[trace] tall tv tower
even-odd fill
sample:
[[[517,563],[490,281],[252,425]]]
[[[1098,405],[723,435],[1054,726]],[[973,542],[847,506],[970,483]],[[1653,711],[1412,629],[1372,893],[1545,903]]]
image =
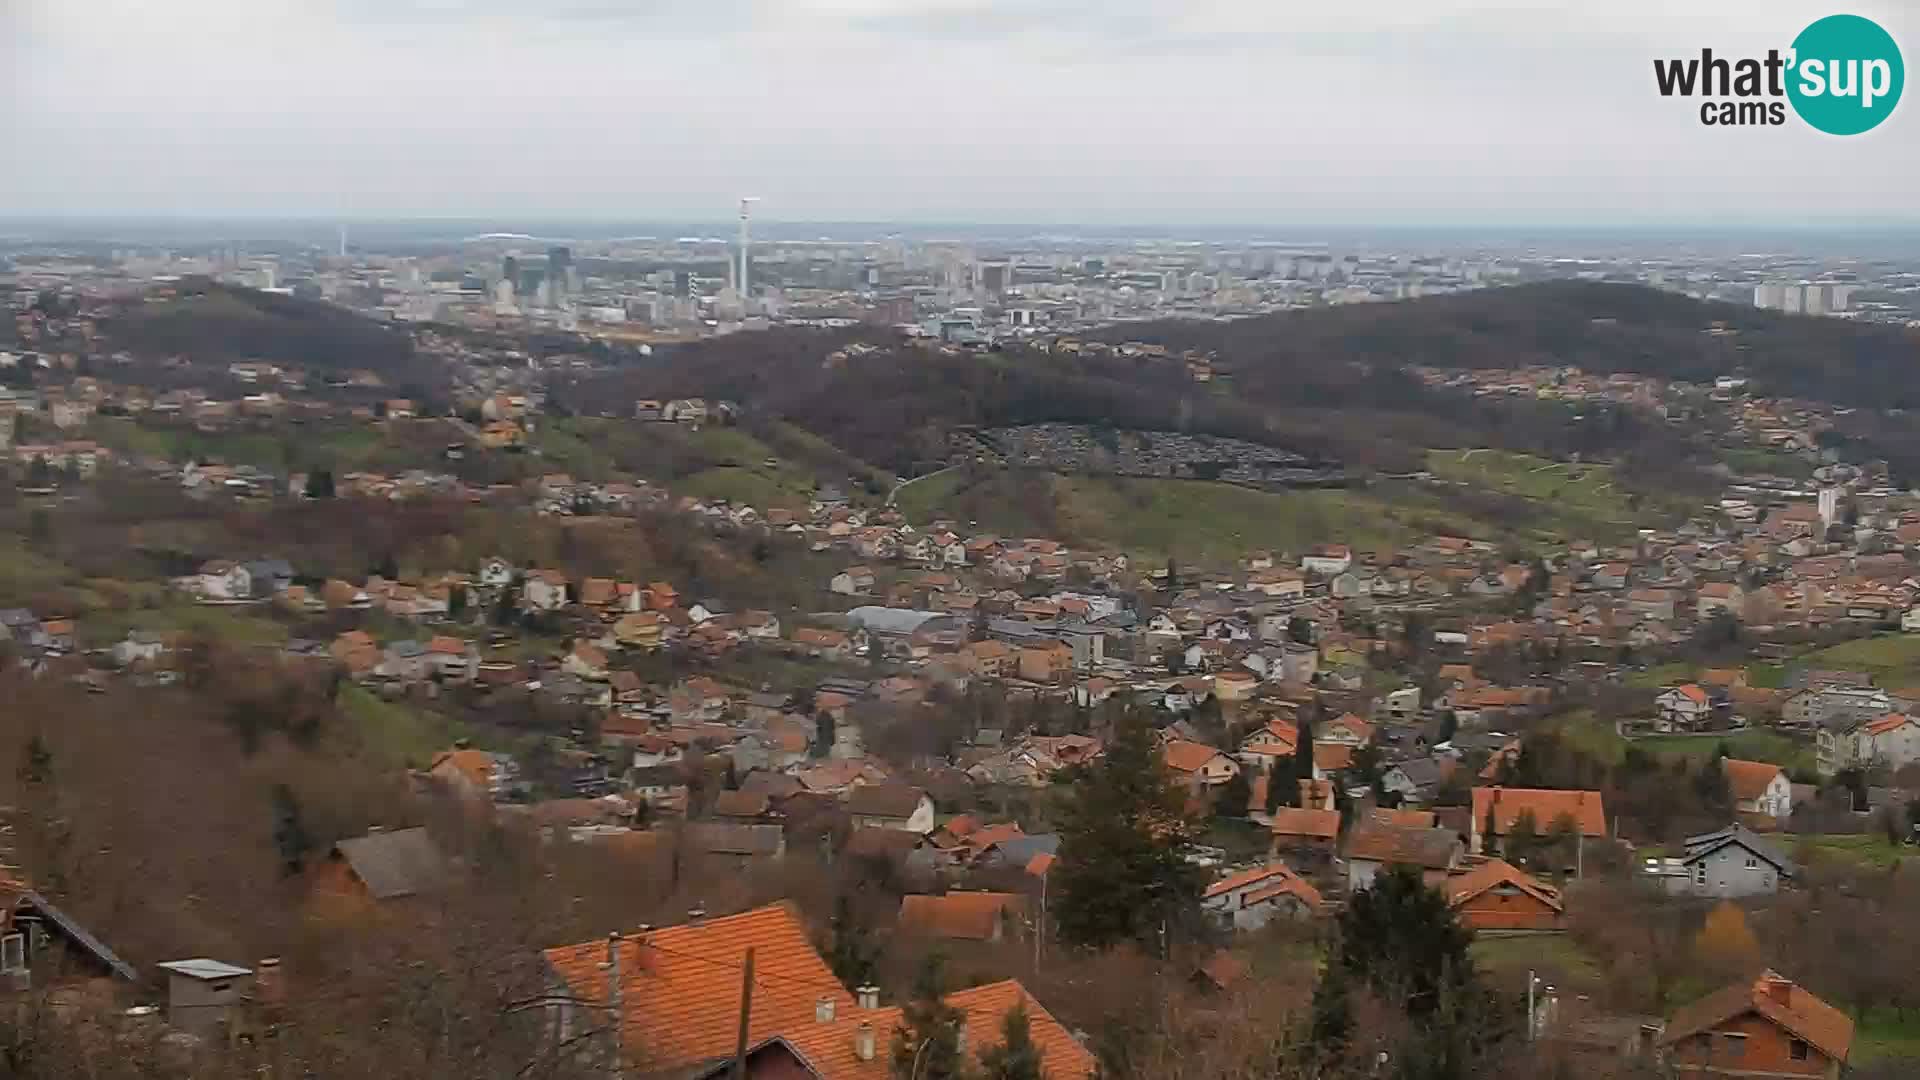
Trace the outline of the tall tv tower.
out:
[[[749,296],[750,240],[750,216],[752,204],[760,201],[759,197],[748,196],[739,198],[739,261],[737,278],[738,290],[743,301]]]

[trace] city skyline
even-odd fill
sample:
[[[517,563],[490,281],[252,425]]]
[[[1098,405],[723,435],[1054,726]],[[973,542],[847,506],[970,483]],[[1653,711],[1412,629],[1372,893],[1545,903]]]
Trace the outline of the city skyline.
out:
[[[1233,2],[1187,5],[838,0],[628,5],[570,0],[532,10],[496,2],[253,4],[198,0],[157,13],[115,0],[28,1],[0,13],[0,134],[32,150],[0,182],[0,203],[11,217],[154,216],[720,221],[741,193],[759,194],[771,221],[1210,226],[1301,222],[1514,227],[1831,224],[1920,221],[1904,181],[1920,164],[1909,108],[1871,135],[1837,140],[1798,126],[1714,132],[1653,88],[1651,59],[1711,47],[1730,53],[1782,45],[1817,12],[1797,3],[1702,0],[1680,15],[1641,0],[1594,12],[1561,2],[1510,11],[1472,0],[1372,4],[1359,11],[1278,12]],[[1885,3],[1855,8],[1910,41],[1915,17]]]

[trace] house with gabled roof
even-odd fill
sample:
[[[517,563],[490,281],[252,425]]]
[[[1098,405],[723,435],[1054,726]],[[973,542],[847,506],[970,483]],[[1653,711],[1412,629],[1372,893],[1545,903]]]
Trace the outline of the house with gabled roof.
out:
[[[774,1046],[781,1071],[763,1074],[789,1080],[807,1075],[827,1080],[887,1080],[892,1074],[890,1046],[902,1019],[899,1007],[881,1007],[878,989],[863,987],[850,994],[813,946],[809,933],[792,904],[784,902],[750,911],[547,950],[543,955],[554,981],[552,1029],[556,1041],[599,1039],[604,1050],[626,1061],[628,1074],[709,1076],[733,1054],[741,1027],[741,978],[750,949],[757,983],[744,1018],[749,1047]],[[945,995],[944,1002],[957,1011],[966,1043],[974,1054],[997,1043],[1006,1013],[1023,1007],[1046,1075],[1054,1080],[1088,1080],[1096,1061],[1018,982],[1007,980]],[[595,1034],[605,1023],[607,998],[618,1001],[618,1021],[602,1034]]]
[[[1202,894],[1201,909],[1220,921],[1240,930],[1258,929],[1276,918],[1307,918],[1319,913],[1325,903],[1319,891],[1284,862],[1275,861],[1233,874],[1208,886]]]
[[[1784,770],[1774,763],[1725,758],[1720,761],[1738,812],[1767,818],[1772,828],[1790,816],[1792,808],[1792,786]]]
[[[1704,1080],[1711,1077],[1817,1077],[1839,1080],[1852,1051],[1856,1024],[1846,1013],[1769,969],[1756,978],[1735,983],[1675,1011],[1659,1039],[1669,1073],[1682,1080]]]
[[[1487,859],[1460,867],[1442,883],[1442,890],[1460,926],[1485,934],[1558,932],[1565,929],[1565,901],[1560,891],[1500,859]]]
[[[1774,894],[1782,883],[1798,876],[1797,866],[1774,846],[1744,826],[1737,823],[1716,831],[1686,838],[1680,858],[1649,859],[1642,869],[1652,884],[1673,895],[1727,898]]]
[[[1520,819],[1530,819],[1539,834],[1547,834],[1563,819],[1570,823],[1576,835],[1583,840],[1605,838],[1608,834],[1602,794],[1595,791],[1549,789],[1533,789],[1488,786],[1473,788],[1470,850],[1479,853],[1493,853]]]

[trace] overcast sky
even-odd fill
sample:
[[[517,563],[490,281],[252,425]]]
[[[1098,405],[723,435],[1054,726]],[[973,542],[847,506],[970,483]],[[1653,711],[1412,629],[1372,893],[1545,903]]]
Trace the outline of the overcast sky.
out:
[[[791,220],[1098,223],[1800,223],[1824,218],[1920,220],[1920,101],[1908,101],[1873,134],[1825,137],[1802,125],[1724,130],[1700,126],[1696,104],[1657,97],[1650,61],[1712,48],[1738,57],[1784,47],[1812,19],[1844,9],[1880,20],[1914,57],[1920,14],[1913,0],[1861,0],[1846,7],[1778,0],[839,0],[0,0],[0,213],[724,219],[739,194],[761,195],[763,216]]]

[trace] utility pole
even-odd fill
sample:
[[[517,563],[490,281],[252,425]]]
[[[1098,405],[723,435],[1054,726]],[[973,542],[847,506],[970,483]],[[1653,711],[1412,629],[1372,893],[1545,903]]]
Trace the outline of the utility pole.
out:
[[[755,948],[749,947],[744,961],[740,1010],[735,1053],[731,1073],[732,1080],[746,1080],[746,1057],[748,1044],[755,961]]]
[[[623,1014],[620,969],[620,954],[621,934],[616,930],[608,934],[605,967],[607,971],[607,998],[612,1049],[609,1059],[609,1075],[617,1080],[622,1073],[623,1038],[622,1031]]]

